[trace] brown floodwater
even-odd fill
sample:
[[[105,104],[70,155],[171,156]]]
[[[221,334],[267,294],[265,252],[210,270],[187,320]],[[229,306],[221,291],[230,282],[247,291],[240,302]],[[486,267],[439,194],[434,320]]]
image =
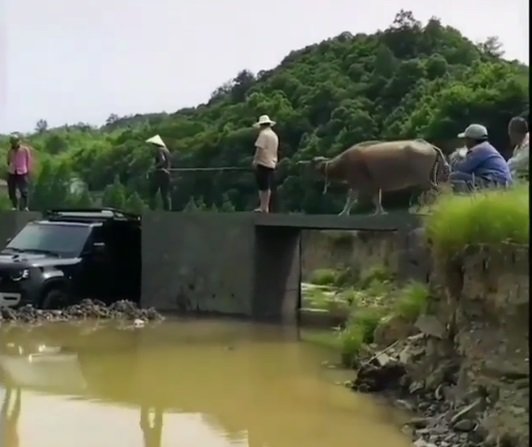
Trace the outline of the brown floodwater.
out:
[[[193,321],[169,321],[140,329],[110,324],[49,324],[37,327],[0,327],[0,447],[355,447],[406,447],[411,444],[399,427],[403,417],[372,397],[353,393],[337,383],[351,377],[351,373],[326,368],[323,363],[335,357],[327,350],[301,340],[297,329],[226,321],[197,320]]]

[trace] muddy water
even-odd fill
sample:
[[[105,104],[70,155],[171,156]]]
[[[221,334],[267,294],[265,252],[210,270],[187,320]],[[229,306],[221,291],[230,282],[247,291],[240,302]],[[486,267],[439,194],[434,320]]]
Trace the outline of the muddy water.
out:
[[[78,325],[55,324],[31,328],[0,328],[0,447],[241,447],[406,447],[411,445],[399,429],[399,417],[383,404],[354,393],[334,383],[344,379],[339,372],[325,368],[322,363],[330,357],[330,353],[300,340],[296,330],[236,323],[205,321],[178,321],[137,329],[89,323]]]

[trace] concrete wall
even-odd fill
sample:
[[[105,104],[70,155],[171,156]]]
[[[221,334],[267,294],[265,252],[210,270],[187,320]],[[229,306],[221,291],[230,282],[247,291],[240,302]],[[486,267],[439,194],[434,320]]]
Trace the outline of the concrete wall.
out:
[[[251,316],[253,309],[252,300],[254,289],[254,253],[255,229],[252,215],[242,215],[237,213],[212,215],[207,213],[176,213],[150,212],[143,215],[142,230],[143,271],[142,276],[142,295],[141,302],[143,306],[153,306],[163,311],[196,312],[210,312]]]
[[[385,266],[393,273],[398,273],[398,254],[402,240],[397,231],[374,232],[368,231],[323,231],[309,230],[302,233],[302,278],[306,281],[314,270],[325,268],[340,269],[349,267],[356,272],[377,265]]]
[[[253,316],[258,319],[281,319],[285,322],[295,322],[300,303],[301,263],[301,252],[300,233],[298,229],[282,227],[257,227],[255,234],[255,275],[254,280],[255,286],[253,298]]]
[[[213,313],[239,315],[258,319],[295,320],[300,301],[301,263],[301,225],[318,227],[375,228],[384,226],[391,229],[386,234],[404,235],[404,231],[391,231],[405,225],[393,219],[354,217],[342,220],[334,216],[307,216],[271,215],[272,219],[252,213],[219,213],[214,216],[209,213],[181,213],[149,212],[143,215],[142,230],[142,290],[141,304],[146,307],[152,306],[162,311],[171,311],[187,313]],[[29,221],[40,217],[39,213],[5,212],[0,214],[0,243],[13,236]],[[376,250],[382,258],[381,249],[369,243],[368,250],[361,252],[351,249],[351,256],[355,256],[361,262],[366,262],[370,252]],[[404,239],[399,238],[398,244],[404,244]]]
[[[326,268],[337,269],[349,268],[354,272],[359,272],[377,265],[386,267],[391,273],[397,274],[399,278],[406,279],[411,278],[427,282],[430,268],[430,253],[423,237],[418,230],[410,230],[404,231],[330,231],[308,230],[302,231],[302,281],[308,281],[313,271]]]

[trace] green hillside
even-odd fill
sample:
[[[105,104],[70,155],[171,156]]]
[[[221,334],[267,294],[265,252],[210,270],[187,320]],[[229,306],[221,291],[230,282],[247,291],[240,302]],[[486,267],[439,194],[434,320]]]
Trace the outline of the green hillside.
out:
[[[79,203],[90,204],[92,192],[106,190],[103,202],[120,206],[126,200],[128,208],[139,209],[147,199],[146,173],[151,165],[151,153],[144,140],[158,132],[173,152],[175,166],[250,166],[255,132],[250,126],[260,114],[267,114],[277,121],[283,159],[279,174],[279,206],[283,211],[338,212],[344,199],[342,188],[331,189],[327,196],[322,195],[323,183],[294,162],[317,155],[333,155],[361,140],[423,137],[449,151],[455,145],[454,136],[471,122],[480,122],[489,127],[492,141],[503,154],[509,150],[506,129],[509,118],[518,114],[528,116],[529,103],[528,66],[502,60],[500,46],[495,38],[475,45],[456,30],[433,18],[423,27],[409,12],[401,11],[388,29],[371,35],[343,33],[336,37],[290,53],[278,67],[255,75],[245,70],[213,93],[209,102],[171,114],[154,114],[120,118],[112,115],[103,127],[96,129],[82,124],[47,130],[45,122],[39,123],[37,132],[27,138],[38,152],[40,172],[33,196],[33,208]],[[183,209],[193,196],[195,203],[225,209],[252,209],[256,204],[255,184],[252,173],[182,173],[174,179],[173,208]],[[91,193],[70,194],[66,185],[73,176],[85,181]],[[392,201],[405,205],[396,195]]]

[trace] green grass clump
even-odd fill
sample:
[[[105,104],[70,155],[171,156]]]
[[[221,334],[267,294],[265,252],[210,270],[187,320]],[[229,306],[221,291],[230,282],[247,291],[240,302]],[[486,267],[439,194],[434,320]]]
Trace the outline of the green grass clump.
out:
[[[323,285],[321,286],[329,285],[333,286],[336,282],[338,277],[338,271],[331,269],[318,269],[313,271],[310,277],[310,283],[317,285]]]
[[[418,316],[426,311],[428,303],[430,297],[430,293],[427,285],[417,282],[411,282],[399,291],[398,299],[395,305],[395,314],[410,322],[414,322],[418,317]]]
[[[509,190],[495,190],[479,192],[469,195],[444,195],[437,201],[431,214],[426,217],[426,234],[431,243],[436,254],[443,257],[449,257],[470,245],[510,243],[529,244],[529,196],[528,185],[517,185]]]
[[[361,329],[363,336],[363,342],[367,344],[372,343],[374,339],[374,334],[375,330],[385,313],[385,308],[370,307],[369,308],[354,310],[351,319],[350,325],[359,327]]]
[[[380,265],[375,265],[359,273],[361,274],[358,283],[358,287],[362,289],[368,289],[369,287],[378,283],[387,283],[391,282],[394,278],[394,276],[386,266]]]
[[[330,297],[325,291],[317,289],[312,289],[307,291],[303,297],[303,300],[306,308],[307,307],[318,309],[327,309],[329,300],[330,302]]]
[[[364,337],[363,328],[355,324],[348,325],[339,333],[339,341],[342,364],[346,367],[353,367],[356,365],[359,355],[364,344]]]
[[[357,284],[360,278],[360,274],[357,270],[352,267],[348,267],[338,272],[334,286],[339,287],[344,287]]]

